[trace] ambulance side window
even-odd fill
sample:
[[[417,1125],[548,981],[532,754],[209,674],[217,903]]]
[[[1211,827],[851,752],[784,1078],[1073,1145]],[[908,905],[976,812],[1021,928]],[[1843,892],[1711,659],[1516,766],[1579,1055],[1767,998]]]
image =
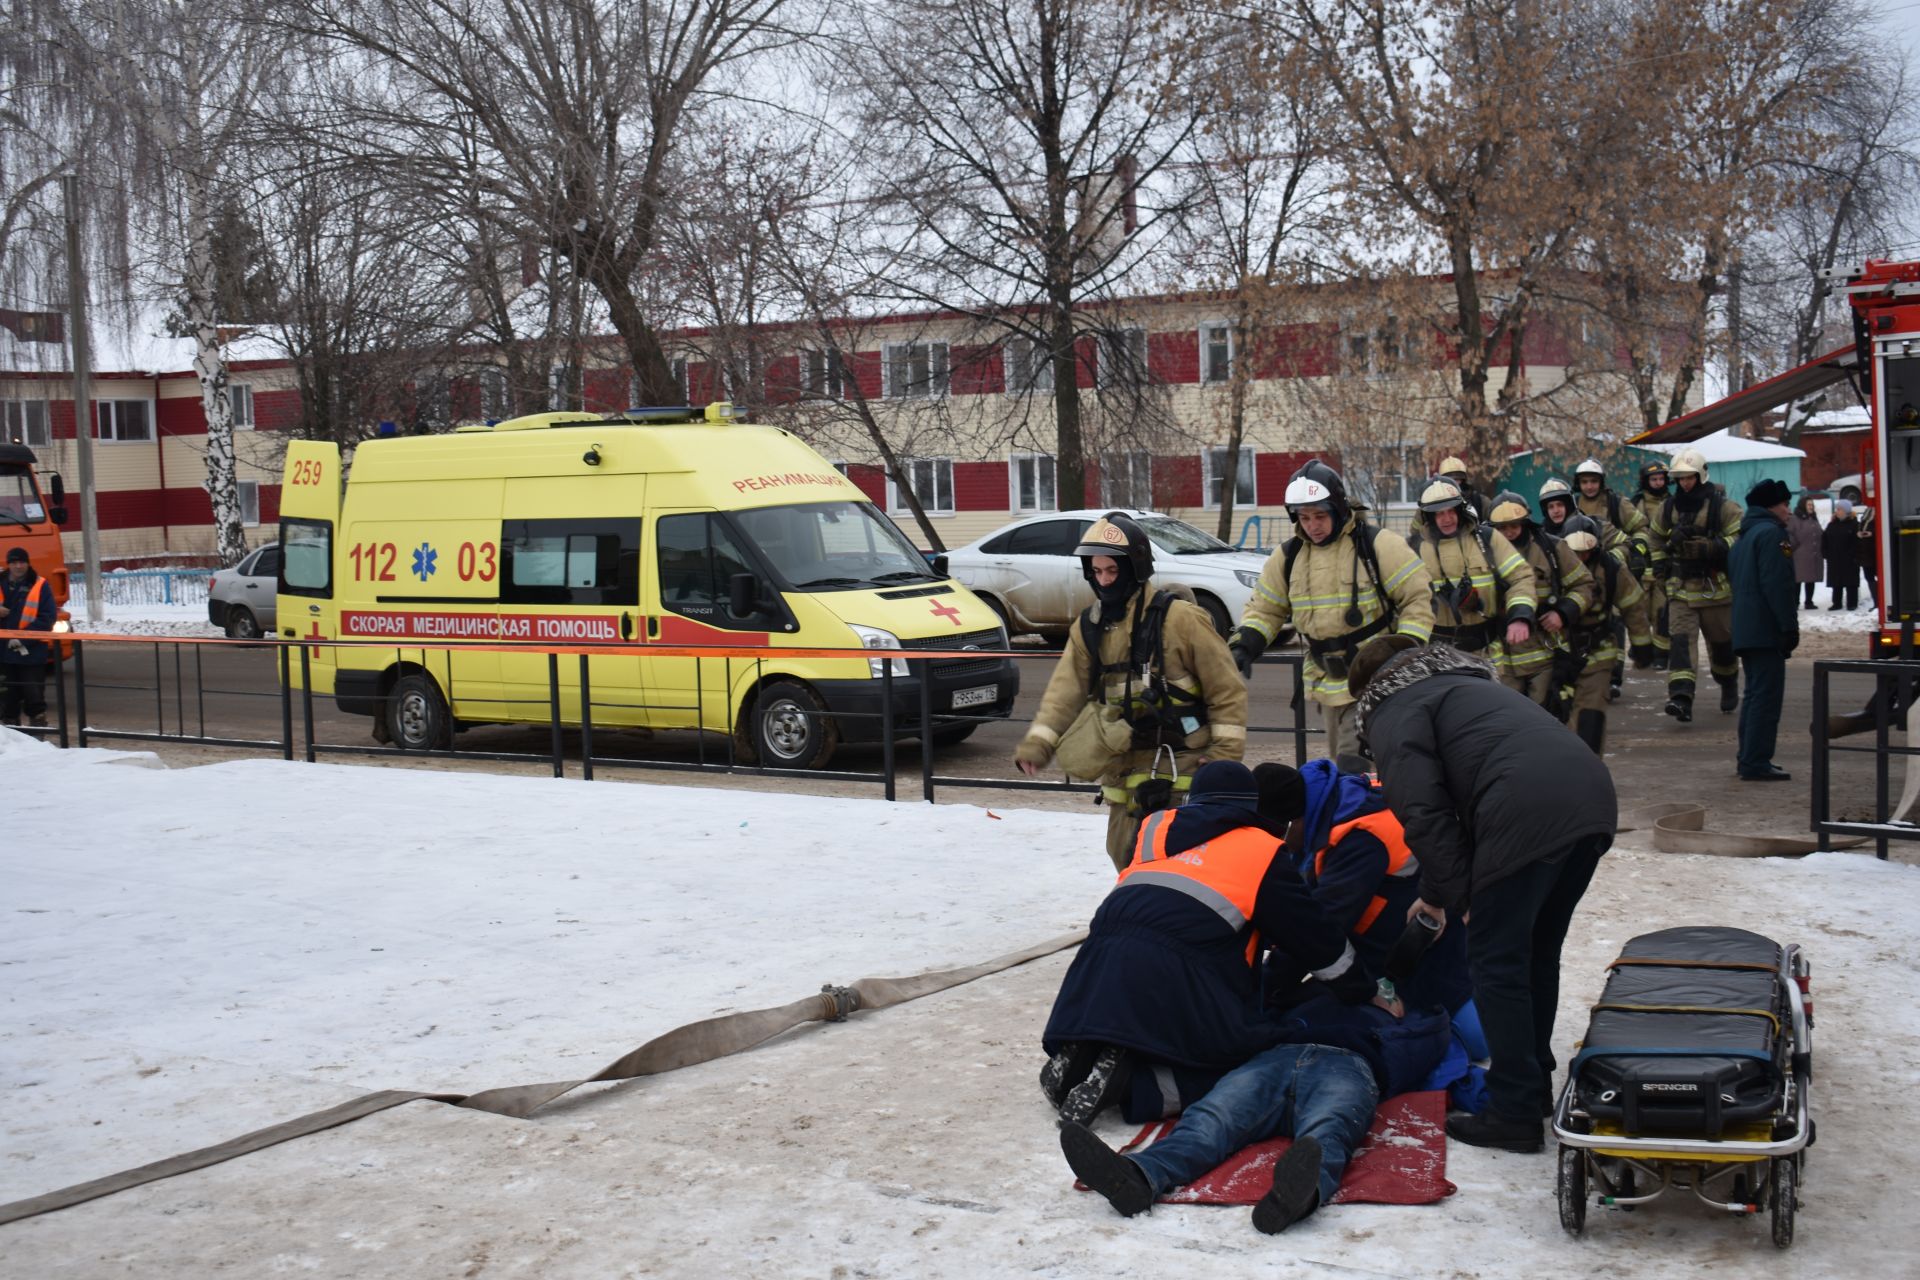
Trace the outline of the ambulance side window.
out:
[[[639,519],[503,521],[501,542],[503,565],[500,599],[503,604],[638,605]]]
[[[282,517],[280,530],[281,558],[280,593],[319,598],[330,598],[332,593],[332,523],[328,521]]]
[[[743,619],[732,618],[728,610],[729,580],[734,574],[759,572],[725,523],[710,515],[701,513],[660,517],[656,525],[661,603],[669,610],[719,628],[762,631],[780,620],[767,613]]]

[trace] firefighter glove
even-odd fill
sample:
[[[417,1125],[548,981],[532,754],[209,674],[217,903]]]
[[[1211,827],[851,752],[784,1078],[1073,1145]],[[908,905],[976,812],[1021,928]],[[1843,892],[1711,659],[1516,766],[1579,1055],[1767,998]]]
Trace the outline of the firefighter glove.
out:
[[[1253,665],[1264,652],[1267,646],[1266,637],[1256,629],[1243,625],[1234,631],[1229,641],[1229,651],[1243,679],[1250,679]]]
[[[1043,768],[1052,760],[1053,748],[1039,738],[1028,736],[1021,741],[1014,753],[1013,760],[1016,765],[1031,764],[1038,768]]]

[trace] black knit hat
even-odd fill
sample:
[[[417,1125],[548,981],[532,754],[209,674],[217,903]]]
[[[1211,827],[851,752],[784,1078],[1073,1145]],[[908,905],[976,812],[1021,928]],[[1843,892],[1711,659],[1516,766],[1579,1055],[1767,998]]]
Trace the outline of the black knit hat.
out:
[[[1306,785],[1297,770],[1283,763],[1267,762],[1254,767],[1253,773],[1259,796],[1258,807],[1261,817],[1270,821],[1285,824],[1304,815],[1306,804]]]
[[[1783,481],[1777,479],[1769,478],[1760,481],[1749,490],[1746,496],[1747,503],[1752,506],[1767,508],[1791,502],[1791,491]]]
[[[20,546],[14,546],[7,551],[5,558],[6,563],[22,562],[30,564],[30,556],[26,549]]]
[[[1250,810],[1255,808],[1259,795],[1254,775],[1239,761],[1215,760],[1201,767],[1194,775],[1188,797],[1189,803],[1225,804]]]

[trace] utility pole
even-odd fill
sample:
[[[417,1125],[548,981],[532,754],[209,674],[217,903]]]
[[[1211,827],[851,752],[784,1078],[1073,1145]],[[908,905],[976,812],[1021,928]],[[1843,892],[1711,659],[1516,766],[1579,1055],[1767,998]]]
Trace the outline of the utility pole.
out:
[[[62,177],[65,215],[69,286],[69,327],[72,350],[73,391],[81,505],[84,575],[89,626],[103,621],[97,506],[92,450],[93,436],[90,399],[91,361],[86,308],[87,285],[81,247],[78,179],[71,173]]]

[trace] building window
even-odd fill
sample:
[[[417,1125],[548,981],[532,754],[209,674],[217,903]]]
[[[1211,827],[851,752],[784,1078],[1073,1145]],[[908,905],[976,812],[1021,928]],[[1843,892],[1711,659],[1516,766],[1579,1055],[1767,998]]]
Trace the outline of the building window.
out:
[[[1346,368],[1348,373],[1353,375],[1376,376],[1391,372],[1400,362],[1402,351],[1401,336],[1398,322],[1390,316],[1383,324],[1372,329],[1349,330],[1347,335]]]
[[[949,346],[945,343],[887,344],[883,349],[885,382],[883,393],[887,398],[944,398],[948,393],[950,381]]]
[[[923,510],[929,514],[951,514],[954,509],[952,463],[948,458],[902,460],[901,466]],[[909,508],[897,485],[890,478],[888,488],[890,510],[895,513],[905,513]]]
[[[1148,510],[1153,505],[1152,484],[1152,455],[1144,450],[1106,455],[1102,460],[1100,473],[1101,479],[1102,506]]]
[[[51,440],[47,404],[44,400],[0,400],[0,441],[32,448],[46,448],[51,446]]]
[[[499,369],[488,369],[481,372],[479,378],[480,412],[483,419],[492,423],[507,418],[510,414],[506,373]]]
[[[1136,387],[1145,385],[1148,380],[1148,354],[1146,329],[1130,328],[1100,334],[1098,380],[1101,387]]]
[[[260,523],[259,504],[259,482],[243,480],[236,483],[242,525],[250,527],[256,526]]]
[[[813,350],[802,351],[803,369],[803,393],[814,397],[832,399],[844,399],[848,380],[842,354],[836,350]]]
[[[1023,395],[1036,392],[1046,393],[1052,391],[1055,385],[1053,360],[1050,351],[1042,345],[1024,337],[1008,339],[1002,350],[1006,388],[1008,395]]]
[[[1415,503],[1429,473],[1424,448],[1416,445],[1404,447],[1385,446],[1369,451],[1373,456],[1369,459],[1363,454],[1359,459],[1360,492],[1367,495],[1377,510],[1391,505]]]
[[[1229,381],[1233,375],[1234,346],[1232,328],[1225,324],[1211,324],[1200,327],[1201,380],[1208,383],[1223,383]]]
[[[1057,509],[1055,471],[1055,460],[1052,455],[1036,454],[1015,454],[1012,459],[1011,472],[1013,507],[1018,512],[1048,511]]]
[[[152,410],[150,402],[143,400],[102,400],[96,402],[97,438],[103,441],[127,442],[136,441],[150,441],[152,437]]]
[[[1228,448],[1209,448],[1205,455],[1205,506],[1215,509],[1221,505],[1224,480],[1230,468]],[[1234,479],[1234,505],[1238,507],[1254,505],[1256,500],[1254,449],[1241,447]]]
[[[237,430],[252,430],[256,427],[254,394],[251,385],[243,383],[229,383],[228,391],[233,428]]]

